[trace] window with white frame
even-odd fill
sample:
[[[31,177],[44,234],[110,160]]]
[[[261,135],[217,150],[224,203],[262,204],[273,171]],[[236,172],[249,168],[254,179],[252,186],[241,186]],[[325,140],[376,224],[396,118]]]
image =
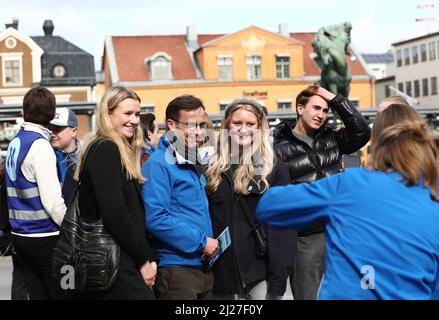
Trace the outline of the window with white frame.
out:
[[[428,78],[424,79],[422,79],[422,95],[424,96],[428,96],[429,94]]]
[[[141,113],[144,114],[149,113],[153,113],[154,115],[155,111],[155,105],[153,104],[145,104],[147,105],[142,105],[141,108]]]
[[[65,76],[66,75],[66,71],[65,67],[61,64],[58,64],[53,67],[52,73],[55,78],[60,78]]]
[[[152,80],[172,80],[172,58],[167,54],[163,52],[159,52],[152,56],[144,60],[148,67],[151,79]]]
[[[233,67],[232,61],[232,57],[230,56],[219,56],[217,57],[218,75],[218,80],[221,81],[232,81],[232,65]]]
[[[277,101],[277,106],[278,112],[292,112],[292,100],[281,100]]]
[[[418,80],[414,80],[414,97],[419,97],[420,95],[420,81]]]
[[[431,89],[431,95],[437,95],[438,93],[437,81],[437,77],[433,77],[430,79]]]
[[[248,80],[261,80],[261,58],[262,57],[253,55],[254,56],[248,56],[247,59],[247,76]]]
[[[385,85],[385,96],[386,98],[391,96],[390,85]]]
[[[427,48],[426,44],[422,44],[421,47],[421,61],[424,62],[427,60]]]
[[[411,81],[407,81],[405,85],[406,89],[405,92],[408,96],[412,96],[412,85]]]
[[[404,51],[404,59],[405,63],[403,64],[408,65],[410,64],[410,48],[405,48]]]
[[[227,107],[231,102],[232,101],[220,101],[219,104],[219,109],[220,113],[225,111]]]
[[[281,79],[289,79],[290,77],[290,57],[288,56],[276,56],[276,77],[278,80]]]
[[[397,67],[401,67],[402,65],[402,52],[401,50],[397,50],[396,53],[396,55]]]
[[[151,62],[153,78],[155,80],[169,80],[170,78],[170,69],[171,65],[169,60],[162,56],[160,56]]]
[[[414,46],[416,47],[412,47],[412,63],[414,64],[418,63],[418,46]]]
[[[2,62],[3,86],[12,86],[16,85],[21,86],[23,83],[22,57],[22,55],[9,55],[1,54]]]
[[[431,60],[435,60],[436,58],[436,43],[434,42],[430,42],[429,45],[429,59]]]

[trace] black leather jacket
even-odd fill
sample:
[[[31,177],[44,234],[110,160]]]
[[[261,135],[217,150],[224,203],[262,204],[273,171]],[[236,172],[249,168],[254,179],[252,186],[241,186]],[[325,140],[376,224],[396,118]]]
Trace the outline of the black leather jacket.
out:
[[[329,102],[329,107],[335,111],[340,117],[345,127],[336,131],[325,123],[318,131],[314,137],[313,142],[313,147],[298,139],[293,135],[292,130],[295,125],[295,121],[285,121],[276,126],[274,133],[274,148],[278,157],[283,160],[289,171],[292,184],[307,182],[311,182],[342,171],[341,160],[343,154],[350,154],[360,149],[369,141],[370,135],[370,129],[366,120],[356,108],[351,104],[349,100],[339,95],[337,95],[334,99]],[[323,231],[323,224],[316,222],[311,224],[306,228],[298,233],[299,236],[305,236],[321,232]]]

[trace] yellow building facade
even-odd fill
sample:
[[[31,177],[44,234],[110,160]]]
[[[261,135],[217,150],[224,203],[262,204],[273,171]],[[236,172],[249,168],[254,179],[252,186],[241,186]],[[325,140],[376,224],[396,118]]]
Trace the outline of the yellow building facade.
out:
[[[150,36],[110,37],[106,38],[103,63],[104,82],[98,92],[112,85],[121,85],[131,87],[140,95],[144,112],[154,112],[159,122],[163,123],[167,103],[177,96],[190,93],[203,101],[207,112],[213,116],[220,116],[226,105],[236,98],[245,96],[257,100],[267,108],[271,117],[281,114],[294,116],[296,95],[307,86],[320,79],[319,61],[312,49],[313,33],[275,33],[253,26],[229,35],[197,35],[190,26],[186,35],[172,36]],[[350,99],[360,108],[371,108],[374,103],[373,80],[368,74],[359,56],[351,47],[352,55],[358,59],[348,60],[352,73]]]

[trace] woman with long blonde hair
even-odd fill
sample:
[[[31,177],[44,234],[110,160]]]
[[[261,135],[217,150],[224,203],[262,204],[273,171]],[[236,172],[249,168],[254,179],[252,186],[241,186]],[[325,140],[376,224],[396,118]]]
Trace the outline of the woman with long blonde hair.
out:
[[[267,192],[261,200],[257,209],[257,217],[271,226],[300,228],[312,221],[319,220],[325,223],[327,260],[324,277],[318,299],[439,299],[439,200],[437,187],[439,159],[439,153],[427,124],[414,109],[406,105],[392,104],[378,114],[372,130],[370,163],[368,168],[354,168],[314,183],[275,188]]]
[[[275,231],[262,226],[255,218],[255,208],[260,197],[273,185],[285,185],[289,183],[289,174],[282,161],[276,161],[270,139],[270,131],[265,113],[262,108],[256,101],[247,99],[237,99],[227,107],[221,126],[216,153],[212,158],[206,171],[207,184],[206,188],[209,195],[212,224],[215,237],[228,227],[231,235],[231,244],[214,265],[213,269],[215,277],[214,296],[218,299],[250,299],[281,298],[285,292],[287,279],[294,262],[296,232],[290,230],[284,231]],[[257,231],[266,241],[257,241]]]
[[[158,258],[155,251],[149,243],[145,229],[145,213],[139,184],[144,182],[140,169],[140,160],[141,150],[144,146],[142,132],[139,125],[140,107],[140,99],[134,91],[128,88],[118,86],[109,88],[104,94],[96,111],[96,130],[92,133],[89,145],[83,149],[87,156],[82,155],[78,165],[76,176],[79,177],[79,206],[82,217],[95,220],[101,217],[107,230],[120,247],[120,256],[118,276],[116,282],[108,292],[99,293],[92,298],[111,299],[155,299],[152,289],[157,269],[156,262]]]

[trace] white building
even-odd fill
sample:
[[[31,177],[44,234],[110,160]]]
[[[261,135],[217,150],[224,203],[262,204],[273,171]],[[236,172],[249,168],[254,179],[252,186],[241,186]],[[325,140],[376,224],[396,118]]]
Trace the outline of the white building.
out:
[[[395,73],[395,81],[397,89],[414,98],[419,101],[419,106],[439,106],[438,82],[439,72],[439,32],[437,32],[391,44],[394,48],[396,68]]]
[[[381,54],[362,54],[362,57],[366,63],[370,74],[377,80],[378,80],[392,76],[395,74],[395,70],[394,57],[393,53],[391,51]]]
[[[390,88],[395,86],[395,69],[394,54],[390,49],[387,53],[375,54],[362,54],[362,57],[366,64],[368,69],[369,74],[374,77],[375,81],[375,106],[378,106],[383,99],[392,95],[395,95],[395,92],[392,92]]]

